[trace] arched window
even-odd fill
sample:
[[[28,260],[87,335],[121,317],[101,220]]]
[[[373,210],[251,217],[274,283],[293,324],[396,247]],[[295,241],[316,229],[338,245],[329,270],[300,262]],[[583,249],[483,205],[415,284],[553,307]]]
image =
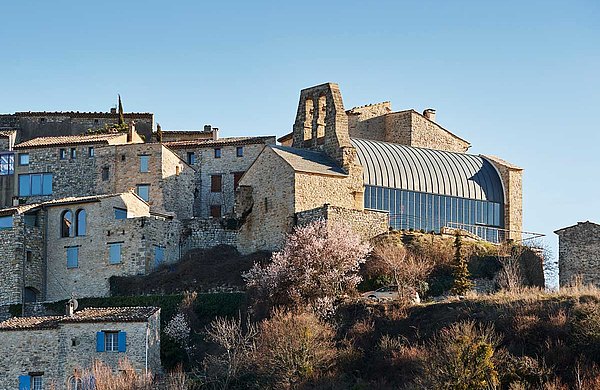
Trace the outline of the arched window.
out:
[[[73,232],[73,216],[71,211],[69,210],[65,210],[61,215],[61,237],[71,237]]]
[[[81,378],[73,376],[69,378],[69,384],[68,389],[71,390],[82,390],[83,388],[83,384]]]
[[[76,236],[85,236],[87,231],[87,214],[85,210],[83,209],[79,209],[76,213]]]

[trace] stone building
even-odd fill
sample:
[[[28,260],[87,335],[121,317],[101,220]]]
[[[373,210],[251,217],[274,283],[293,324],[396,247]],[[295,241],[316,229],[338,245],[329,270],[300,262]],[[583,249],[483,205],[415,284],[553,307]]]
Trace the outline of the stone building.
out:
[[[11,129],[17,130],[16,141],[18,143],[41,137],[69,136],[86,134],[90,130],[98,130],[108,126],[116,125],[119,121],[119,114],[114,107],[110,112],[19,112],[12,114],[0,114],[0,130]],[[125,113],[123,115],[125,123],[136,122],[138,131],[144,140],[151,141],[154,124],[154,115],[150,113]]]
[[[172,217],[151,212],[149,205],[133,192],[119,194],[60,199],[35,205],[20,206],[0,211],[1,234],[0,241],[0,266],[3,271],[3,277],[0,282],[0,305],[21,303],[24,291],[26,301],[46,300],[53,301],[69,298],[73,295],[77,297],[96,297],[109,295],[109,277],[145,274],[164,263],[177,262],[180,257],[179,246],[181,223]]]
[[[157,142],[164,142],[162,143],[177,141],[213,140],[217,140],[219,137],[218,135],[219,129],[210,125],[204,125],[203,130],[163,130],[157,123],[157,130],[154,137]]]
[[[365,213],[362,218],[349,218],[361,221],[370,219],[369,211],[389,214],[386,226],[398,229],[413,229],[439,232],[447,227],[464,229],[486,240],[497,242],[507,239],[521,239],[522,225],[522,169],[493,156],[464,154],[471,144],[436,124],[434,110],[426,110],[423,115],[411,110],[392,112],[390,104],[384,103],[344,110],[341,94],[336,84],[328,83],[302,90],[292,134],[279,138],[284,146],[267,146],[241,179],[236,212],[241,224],[239,235],[240,246],[246,250],[273,249],[280,246],[284,235],[297,223],[300,215],[325,215],[316,211],[325,205]],[[363,231],[359,222],[355,230]]]
[[[202,139],[168,142],[163,145],[171,149],[195,169],[194,206],[194,215],[203,218],[219,218],[233,213],[233,209],[235,201],[235,191],[242,176],[256,159],[266,145],[275,145],[275,136],[258,136],[256,137],[232,137],[216,139]]]
[[[174,153],[159,143],[145,143],[137,133],[135,125],[130,124],[129,133],[117,133],[35,138],[16,145],[17,161],[15,172],[14,197],[18,197],[20,203],[38,203],[53,199],[125,192],[133,189],[152,206],[154,212],[173,212],[180,218],[191,218],[193,203],[193,188],[194,170]]]
[[[2,273],[0,279],[0,305],[15,303],[36,301],[42,297],[45,290],[46,279],[44,270],[45,266],[44,229],[45,223],[44,216],[39,213],[39,208],[36,204],[9,208],[0,210],[0,269]]]
[[[153,307],[115,307],[113,308],[90,308],[62,316],[57,316],[13,318],[0,323],[0,367],[0,389],[7,390],[49,389],[64,390],[91,388],[95,381],[90,370],[95,361],[102,362],[118,372],[119,360],[127,359],[139,373],[161,373],[160,350],[160,309]]]
[[[5,130],[0,132],[0,208],[8,207],[12,206],[12,201],[14,190],[14,179],[15,175],[14,173],[15,157],[13,149],[16,136],[16,130]]]
[[[575,225],[563,228],[555,231],[559,238],[559,285],[564,286],[568,285],[576,279],[580,279],[585,284],[593,284],[600,287],[600,225],[589,221],[584,222],[579,222]]]

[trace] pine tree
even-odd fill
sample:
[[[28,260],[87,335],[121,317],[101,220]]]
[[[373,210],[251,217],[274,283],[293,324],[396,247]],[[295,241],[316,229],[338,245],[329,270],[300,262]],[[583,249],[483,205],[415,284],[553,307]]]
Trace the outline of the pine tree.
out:
[[[124,119],[123,108],[121,98],[119,93],[118,98],[118,108],[119,118],[118,125],[120,126],[124,125]]]
[[[462,242],[460,236],[460,232],[457,231],[454,243],[455,250],[454,263],[454,280],[451,292],[456,295],[464,295],[471,290],[474,286],[473,282],[470,279],[470,275],[466,258],[462,255]]]

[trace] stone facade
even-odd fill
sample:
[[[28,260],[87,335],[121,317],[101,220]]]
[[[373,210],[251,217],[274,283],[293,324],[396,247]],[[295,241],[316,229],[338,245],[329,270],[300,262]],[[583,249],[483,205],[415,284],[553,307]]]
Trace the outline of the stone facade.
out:
[[[322,206],[311,210],[302,211],[296,214],[297,225],[302,226],[319,219],[323,219],[329,223],[341,224],[347,226],[356,232],[365,240],[369,240],[372,238],[388,232],[389,221],[387,213],[383,212],[364,210],[358,210],[332,206],[328,204]]]
[[[0,305],[21,303],[23,299],[23,294],[25,290],[27,299],[37,300],[45,295],[45,260],[44,236],[45,216],[36,208],[24,206],[0,211],[0,218],[10,221],[12,218],[12,227],[0,229],[0,267],[2,274],[0,281]]]
[[[522,225],[523,221],[522,198],[522,179],[523,169],[494,156],[483,155],[481,156],[491,162],[495,167],[500,175],[504,189],[504,227],[507,231],[507,238],[519,241],[522,239]]]
[[[559,282],[560,286],[567,286],[577,278],[581,278],[581,281],[586,284],[590,283],[600,287],[600,225],[592,222],[580,222],[576,225],[568,227],[555,231],[559,238]]]
[[[186,221],[181,239],[181,253],[183,254],[192,249],[208,249],[220,245],[229,245],[234,247],[238,247],[238,231],[234,229],[229,229],[223,226],[220,220],[212,218],[195,218],[190,220]]]
[[[18,129],[17,142],[22,142],[39,137],[63,136],[84,134],[91,130],[101,129],[106,125],[114,125],[118,123],[119,115],[116,111],[114,112],[19,112],[12,114],[0,115],[0,129],[5,128],[9,128]],[[138,131],[146,141],[152,140],[152,130],[154,126],[154,115],[151,113],[123,113],[126,124],[135,121]]]
[[[46,300],[54,301],[69,298],[73,293],[75,297],[96,297],[109,295],[109,277],[114,276],[124,276],[146,274],[161,264],[176,262],[180,259],[179,242],[181,226],[178,220],[151,215],[148,205],[131,192],[117,195],[80,200],[57,202],[45,206],[47,213],[47,266],[48,278]],[[67,237],[62,237],[61,230],[65,211],[70,211],[74,219],[74,231]],[[86,210],[86,235],[77,236],[76,218],[78,210]],[[69,248],[77,248],[77,265],[69,267],[67,260]],[[110,251],[116,243],[120,248],[119,263],[113,264],[110,260]],[[127,210],[127,219],[115,219],[115,209]]]
[[[137,319],[133,321],[102,321],[102,319],[86,322],[71,321],[68,317],[46,317],[51,324],[42,329],[31,328],[13,329],[6,329],[6,323],[0,323],[0,364],[3,368],[0,372],[0,390],[11,390],[18,389],[21,376],[41,375],[44,389],[68,390],[70,377],[88,378],[91,365],[95,361],[99,361],[110,366],[117,372],[119,360],[127,359],[138,372],[145,372],[146,368],[153,373],[161,373],[160,350],[160,309],[155,309],[154,313],[145,320]],[[125,352],[97,352],[97,335],[106,331],[125,332]]]
[[[255,161],[265,145],[275,144],[275,137],[244,137],[242,138],[224,138],[217,140],[197,140],[166,143],[166,146],[170,148],[195,169],[194,210],[194,216],[205,218],[211,217],[211,207],[220,206],[221,216],[232,215],[235,201],[235,190],[236,180],[240,180],[242,176]],[[212,185],[212,176],[220,176],[221,185],[218,192]],[[216,149],[220,151],[217,158]]]

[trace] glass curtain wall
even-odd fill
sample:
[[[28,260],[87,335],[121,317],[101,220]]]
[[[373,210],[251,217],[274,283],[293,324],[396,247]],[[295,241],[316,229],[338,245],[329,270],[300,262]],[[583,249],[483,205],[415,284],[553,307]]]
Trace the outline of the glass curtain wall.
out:
[[[390,226],[397,230],[410,229],[440,232],[441,228],[446,226],[464,229],[490,242],[501,242],[504,238],[504,233],[497,230],[503,228],[503,208],[501,203],[462,198],[373,186],[365,186],[364,200],[366,209],[380,210],[389,212],[390,220]]]

